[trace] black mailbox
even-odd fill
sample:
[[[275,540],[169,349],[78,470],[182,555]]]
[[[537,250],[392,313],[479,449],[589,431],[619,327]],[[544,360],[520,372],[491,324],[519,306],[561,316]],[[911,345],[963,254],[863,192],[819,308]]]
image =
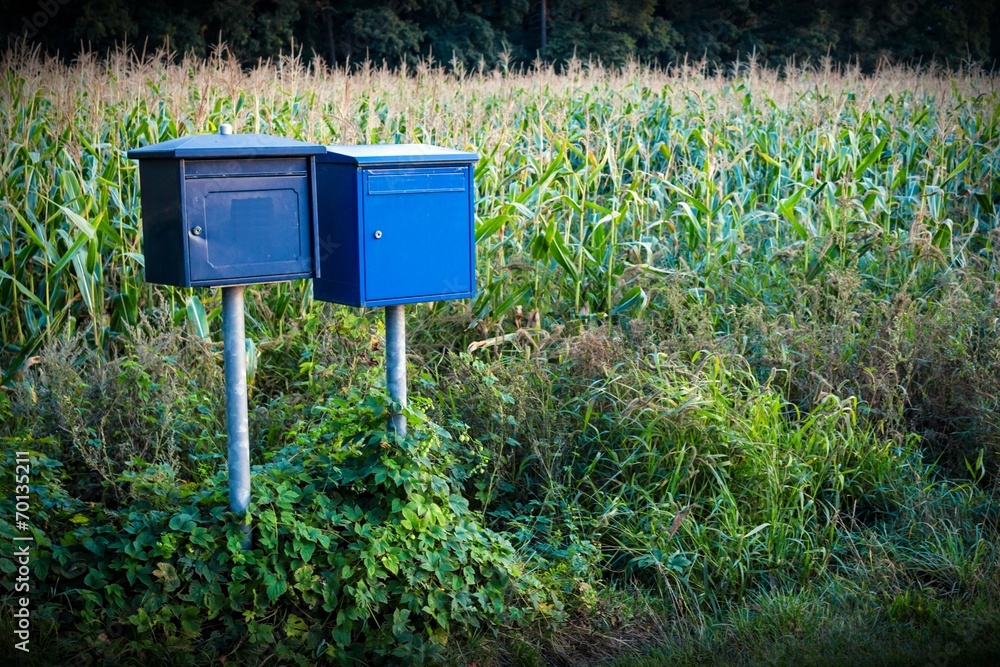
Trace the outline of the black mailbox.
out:
[[[274,136],[255,134],[233,134],[223,125],[219,134],[184,137],[128,151],[128,158],[139,159],[146,282],[178,286],[214,286],[268,282],[312,277],[317,266],[313,241],[316,224],[314,155],[326,153],[326,147]]]
[[[477,154],[427,145],[383,145],[329,146],[324,154],[316,158],[318,199],[317,275],[313,285],[315,299],[356,306],[388,306],[408,303],[467,298],[475,295],[475,258],[473,165],[478,159]]]

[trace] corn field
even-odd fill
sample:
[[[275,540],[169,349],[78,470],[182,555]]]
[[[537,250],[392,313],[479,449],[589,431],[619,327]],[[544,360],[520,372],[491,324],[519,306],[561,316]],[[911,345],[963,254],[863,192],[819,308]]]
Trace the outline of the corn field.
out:
[[[159,295],[168,300],[177,321],[208,329],[220,314],[217,294],[144,285],[136,165],[125,157],[127,149],[232,124],[237,132],[263,132],[323,143],[423,142],[477,151],[478,294],[464,315],[467,344],[481,334],[510,330],[512,311],[537,312],[542,323],[638,316],[656,303],[659,284],[683,279],[693,298],[715,306],[758,302],[779,313],[791,294],[789,275],[819,282],[830,268],[854,267],[877,290],[889,293],[978,261],[993,265],[1000,200],[1000,103],[995,76],[976,71],[955,79],[944,74],[890,67],[872,77],[826,66],[778,73],[745,62],[724,75],[691,68],[661,71],[635,65],[618,71],[573,61],[565,72],[446,72],[428,65],[400,74],[368,65],[354,71],[327,70],[290,58],[245,71],[221,52],[208,62],[117,54],[106,61],[87,56],[69,66],[25,52],[5,55],[0,95],[0,133],[4,145],[0,249],[0,324],[5,382],[15,375],[50,332],[85,331],[95,346],[107,346]],[[304,282],[261,288],[249,311],[254,327],[270,332],[308,306],[310,286]],[[424,306],[429,315],[452,307]]]

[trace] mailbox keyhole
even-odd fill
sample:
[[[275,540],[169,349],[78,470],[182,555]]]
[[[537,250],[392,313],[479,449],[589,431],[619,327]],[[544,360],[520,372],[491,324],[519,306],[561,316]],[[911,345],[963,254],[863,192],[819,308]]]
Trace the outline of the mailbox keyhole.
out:
[[[202,232],[202,228],[199,226],[195,226],[192,230],[192,234],[196,236],[200,236]]]
[[[374,238],[379,239],[382,237],[382,231],[380,230],[376,230],[374,233]]]

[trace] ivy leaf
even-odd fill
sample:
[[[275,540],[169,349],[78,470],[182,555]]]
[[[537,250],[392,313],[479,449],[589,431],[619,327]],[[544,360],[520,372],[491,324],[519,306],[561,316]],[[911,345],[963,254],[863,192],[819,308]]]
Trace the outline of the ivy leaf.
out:
[[[172,530],[183,532],[190,532],[196,525],[191,515],[185,512],[181,512],[170,519],[168,526]]]
[[[164,590],[168,592],[175,590],[180,586],[180,580],[173,565],[166,562],[159,562],[152,575],[163,580]]]
[[[290,613],[284,627],[284,631],[287,636],[292,638],[302,636],[310,629],[308,625],[302,618]]]
[[[407,530],[416,530],[420,525],[420,520],[414,511],[408,508],[403,508],[402,513],[404,518],[400,523],[403,528]]]
[[[287,583],[283,578],[279,578],[274,575],[269,574],[265,576],[264,580],[266,584],[266,592],[269,602],[273,602],[287,590]]]
[[[84,580],[85,584],[91,588],[98,589],[103,587],[106,579],[104,573],[99,570],[95,569],[88,573]]]

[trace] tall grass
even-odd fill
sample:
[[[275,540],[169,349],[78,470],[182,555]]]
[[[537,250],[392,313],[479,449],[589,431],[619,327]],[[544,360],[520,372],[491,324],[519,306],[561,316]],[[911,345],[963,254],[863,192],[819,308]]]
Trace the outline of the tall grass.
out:
[[[591,636],[588,648],[555,643],[559,657],[605,651],[611,654],[655,641],[669,657],[649,664],[758,664],[774,659],[784,665],[805,654],[824,664],[822,644],[845,664],[869,664],[866,645],[879,644],[905,664],[930,658],[965,624],[969,631],[959,639],[962,652],[982,637],[981,654],[996,654],[994,611],[963,612],[991,598],[997,582],[996,486],[944,478],[928,459],[918,435],[886,438],[859,418],[859,400],[826,394],[803,412],[785,398],[779,372],[763,382],[740,355],[696,352],[688,358],[642,336],[626,338],[596,329],[568,341],[568,370],[535,359],[486,362],[467,356],[444,383],[455,410],[489,445],[494,458],[488,476],[478,487],[482,510],[522,548],[536,575],[557,585],[585,620],[569,637]],[[628,614],[607,605],[608,591],[635,596],[629,607],[641,620],[617,632],[608,630],[607,619]],[[789,647],[780,659],[770,655],[759,633]],[[774,609],[775,603],[797,610],[786,615]],[[720,639],[732,645],[705,649]],[[923,635],[908,636],[915,624]]]

